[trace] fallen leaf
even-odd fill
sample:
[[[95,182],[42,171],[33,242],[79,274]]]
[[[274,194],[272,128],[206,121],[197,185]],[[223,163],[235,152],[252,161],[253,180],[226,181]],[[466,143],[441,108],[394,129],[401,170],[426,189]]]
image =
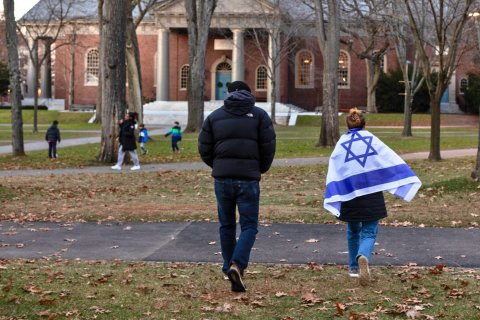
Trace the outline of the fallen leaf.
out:
[[[338,302],[336,302],[336,307],[338,315],[342,316],[344,315],[344,311],[346,308],[346,306],[345,305]]]

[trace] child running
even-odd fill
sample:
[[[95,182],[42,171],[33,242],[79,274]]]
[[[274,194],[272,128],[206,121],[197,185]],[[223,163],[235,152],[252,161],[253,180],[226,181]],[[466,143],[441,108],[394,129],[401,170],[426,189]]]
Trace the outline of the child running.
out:
[[[181,151],[180,150],[178,146],[178,142],[182,140],[182,133],[181,128],[178,121],[176,121],[175,120],[174,125],[170,130],[170,131],[165,134],[165,137],[168,137],[170,134],[171,136],[172,150],[174,153],[178,153]]]

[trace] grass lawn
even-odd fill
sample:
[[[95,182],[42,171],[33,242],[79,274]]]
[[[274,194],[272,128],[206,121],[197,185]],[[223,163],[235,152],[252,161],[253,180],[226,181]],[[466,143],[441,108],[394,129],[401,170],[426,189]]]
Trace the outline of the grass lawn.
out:
[[[26,157],[13,157],[9,155],[0,155],[0,168],[4,169],[49,168],[69,168],[105,165],[95,161],[99,151],[99,144],[92,144],[58,149],[59,159],[53,162],[48,159],[45,151],[28,152]],[[276,158],[308,157],[329,156],[332,150],[331,148],[319,148],[315,146],[318,141],[319,129],[315,127],[276,127],[277,147]],[[201,161],[198,155],[197,146],[197,134],[184,134],[184,138],[180,143],[181,153],[173,156],[171,150],[170,139],[160,136],[156,136],[146,144],[150,154],[140,157],[141,164],[156,163]],[[429,150],[430,140],[430,133],[428,129],[413,129],[413,137],[407,138],[401,138],[401,128],[379,128],[375,127],[370,130],[398,153],[425,151]],[[473,127],[457,128],[448,127],[442,129],[441,144],[442,150],[450,149],[473,148],[478,147],[478,129]],[[41,138],[44,139],[44,133],[40,133]],[[91,135],[91,133],[84,133],[84,135]]]
[[[310,319],[480,319],[480,270],[448,268],[441,265],[430,268],[411,267],[371,267],[374,281],[367,287],[360,287],[355,280],[348,278],[345,266],[321,266],[314,263],[300,266],[267,265],[251,264],[245,276],[248,292],[243,294],[231,293],[229,282],[222,278],[219,264],[146,263],[115,261],[71,261],[50,259],[35,260],[0,260],[0,320],[43,319],[270,319],[287,320]],[[0,185],[0,220],[11,220],[21,223],[32,221],[216,221],[216,208],[210,171],[124,172],[120,174],[93,174],[2,178]],[[397,226],[469,227],[479,228],[480,186],[469,178],[475,162],[473,156],[436,162],[424,160],[408,161],[424,184],[415,198],[410,204],[386,194],[389,216],[382,223]],[[293,167],[275,167],[263,176],[260,216],[263,223],[275,222],[296,223],[337,223],[334,217],[322,208],[326,171],[325,164]],[[55,162],[45,160],[45,152],[32,152],[22,159],[0,155],[0,167],[4,169],[75,167],[99,164],[94,161],[99,145],[85,145],[59,150],[60,158]],[[318,139],[318,127],[277,127],[278,143],[277,157],[328,156],[332,150],[313,147]],[[142,163],[198,161],[196,135],[186,134],[181,144],[182,153],[172,158],[169,140],[158,136],[148,143],[150,154],[141,158]],[[372,128],[373,132],[398,152],[428,151],[428,129],[414,129],[414,138],[402,139],[398,128]],[[442,129],[442,149],[477,147],[478,129],[474,127]]]
[[[59,127],[62,127],[70,129],[78,129],[82,128],[89,129],[94,128],[98,129],[101,127],[97,124],[88,124],[88,120],[93,116],[93,113],[87,112],[65,112],[53,111],[39,110],[37,114],[38,116],[38,126],[46,126],[51,124],[55,120],[59,121]],[[34,113],[33,110],[22,110],[22,117],[25,128],[23,129],[28,132],[29,125],[33,125],[33,117]],[[10,110],[0,110],[0,124],[11,124],[11,114]]]
[[[473,269],[452,269],[439,266],[430,268],[402,267],[394,268],[372,267],[374,281],[368,287],[360,287],[355,280],[348,278],[346,268],[337,266],[320,266],[313,263],[301,266],[250,265],[245,277],[248,292],[241,294],[231,293],[229,282],[221,277],[220,266],[200,264],[170,264],[110,262],[44,261],[11,261],[0,261],[0,319],[198,319],[281,319],[285,320],[302,319],[478,319],[480,315],[480,271]]]
[[[216,221],[216,205],[212,184],[212,179],[208,170],[194,171],[126,172],[119,174],[93,174],[27,177],[4,177],[0,185],[0,196],[2,203],[0,214],[0,220],[13,220],[21,222],[40,220],[41,221]],[[469,178],[470,173],[474,166],[474,157],[468,157],[434,162],[422,160],[408,162],[424,184],[418,194],[410,204],[386,194],[387,206],[390,215],[382,223],[398,226],[479,227],[478,204],[480,200],[480,185]],[[308,165],[310,166],[275,167],[263,176],[261,183],[262,193],[260,218],[266,223],[336,223],[335,218],[323,209],[323,199],[326,175],[326,165]],[[126,196],[130,201],[117,201]]]

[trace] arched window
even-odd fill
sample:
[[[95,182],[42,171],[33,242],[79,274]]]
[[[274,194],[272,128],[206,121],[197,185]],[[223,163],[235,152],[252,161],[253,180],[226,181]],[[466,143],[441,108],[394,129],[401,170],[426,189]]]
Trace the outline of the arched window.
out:
[[[261,65],[257,68],[256,73],[256,91],[265,91],[267,90],[268,78],[267,67],[263,65]]]
[[[190,71],[190,66],[188,65],[183,65],[180,70],[180,90],[185,90],[187,89],[188,79]]]
[[[348,55],[345,51],[341,50],[339,54],[338,76],[338,86],[341,90],[343,88],[348,89],[350,85],[350,60]]]
[[[460,93],[462,94],[466,93],[465,92],[468,88],[468,80],[464,78],[463,77],[460,81]]]
[[[86,57],[86,67],[85,84],[88,85],[98,85],[99,67],[99,53],[98,49],[94,48],[89,50],[88,51]]]
[[[296,88],[314,88],[313,73],[313,67],[314,65],[313,56],[311,52],[307,50],[302,50],[298,52],[296,60]]]

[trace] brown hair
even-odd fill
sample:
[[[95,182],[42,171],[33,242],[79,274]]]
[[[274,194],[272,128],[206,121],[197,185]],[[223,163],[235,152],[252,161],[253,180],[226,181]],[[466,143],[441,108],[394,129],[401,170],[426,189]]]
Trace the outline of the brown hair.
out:
[[[356,108],[351,108],[346,118],[346,121],[348,129],[357,128],[363,128],[365,125],[365,119],[363,115],[362,111]]]

